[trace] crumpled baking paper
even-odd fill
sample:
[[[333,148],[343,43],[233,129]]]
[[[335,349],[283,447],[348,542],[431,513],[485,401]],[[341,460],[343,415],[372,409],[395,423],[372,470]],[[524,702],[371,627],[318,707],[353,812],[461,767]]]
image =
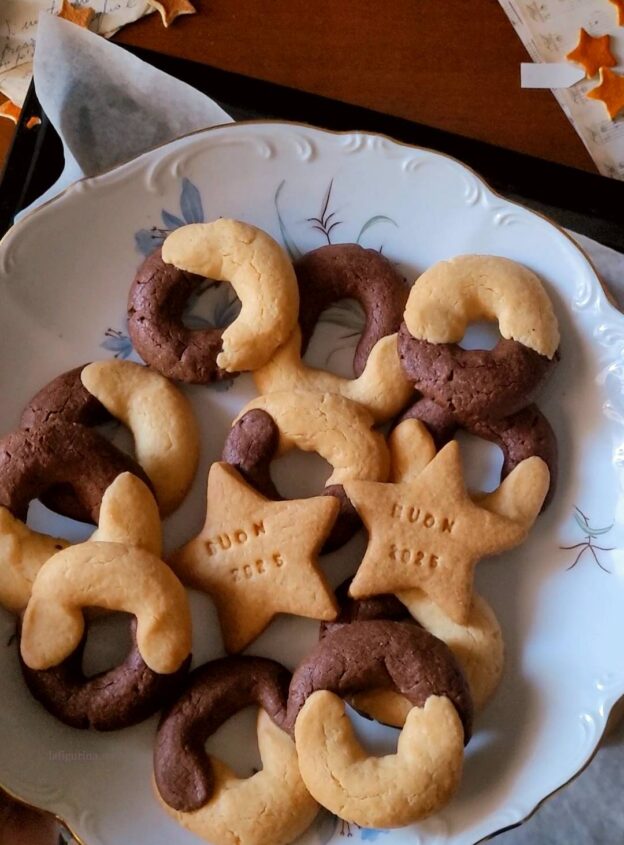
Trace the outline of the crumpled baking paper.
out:
[[[91,32],[50,14],[42,14],[39,19],[34,64],[34,80],[36,92],[43,109],[62,139],[65,157],[65,169],[59,180],[35,204],[44,202],[81,177],[97,175],[135,157],[149,149],[193,131],[231,121],[230,116],[213,101],[192,87],[156,69],[114,44]]]

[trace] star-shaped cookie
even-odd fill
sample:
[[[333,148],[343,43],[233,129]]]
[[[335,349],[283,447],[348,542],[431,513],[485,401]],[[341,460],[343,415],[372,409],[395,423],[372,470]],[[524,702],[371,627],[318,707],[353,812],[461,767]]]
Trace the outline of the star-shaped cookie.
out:
[[[225,463],[214,463],[209,471],[206,521],[200,534],[175,553],[169,563],[184,583],[210,594],[216,604],[227,653],[240,652],[261,633],[277,613],[287,613],[322,620],[333,620],[338,613],[334,595],[317,565],[317,556],[337,516],[340,505],[334,496],[324,496],[298,500],[271,501],[250,487],[233,467]]]
[[[588,78],[595,76],[601,67],[612,67],[618,63],[610,50],[610,35],[596,37],[591,35],[582,27],[579,33],[579,40],[577,46],[567,54],[566,58],[582,66],[585,70]]]
[[[601,68],[600,73],[600,84],[588,92],[586,96],[589,98],[600,100],[604,103],[611,118],[613,120],[624,107],[624,76],[614,72],[607,68]]]
[[[542,459],[530,458],[518,465],[497,490],[478,499],[470,497],[464,483],[459,447],[456,441],[447,444],[415,477],[399,483],[344,481],[345,490],[369,530],[369,543],[363,560],[351,584],[349,592],[355,599],[419,588],[439,605],[454,622],[465,625],[471,609],[474,567],[480,558],[510,549],[524,540],[542,505],[548,486],[548,471]]]

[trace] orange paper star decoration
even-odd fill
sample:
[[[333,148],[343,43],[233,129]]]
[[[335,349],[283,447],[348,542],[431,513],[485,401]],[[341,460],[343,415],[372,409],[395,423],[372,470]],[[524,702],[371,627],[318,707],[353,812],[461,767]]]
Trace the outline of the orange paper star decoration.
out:
[[[610,36],[606,35],[598,37],[591,36],[585,29],[581,28],[578,43],[574,50],[568,53],[566,58],[582,66],[585,70],[588,78],[595,76],[601,67],[613,67],[618,63],[610,50]]]
[[[7,99],[0,107],[0,117],[8,119],[17,124],[20,118],[22,109],[12,101]],[[26,128],[31,129],[41,123],[40,117],[31,116],[26,123]]]
[[[20,116],[21,110],[19,106],[18,106],[10,100],[6,100],[0,107],[0,117],[8,119],[17,124]]]
[[[616,8],[618,16],[618,23],[620,26],[624,26],[624,0],[609,0]]]
[[[196,10],[189,0],[147,0],[160,14],[164,25],[167,28],[179,15],[195,14]]]
[[[72,4],[67,0],[63,0],[58,16],[75,24],[84,28],[88,28],[95,15],[95,10],[88,6],[81,6]]]
[[[606,107],[612,121],[624,107],[624,76],[614,72],[608,68],[601,68],[600,73],[600,84],[588,92],[586,96],[590,98],[602,101]]]

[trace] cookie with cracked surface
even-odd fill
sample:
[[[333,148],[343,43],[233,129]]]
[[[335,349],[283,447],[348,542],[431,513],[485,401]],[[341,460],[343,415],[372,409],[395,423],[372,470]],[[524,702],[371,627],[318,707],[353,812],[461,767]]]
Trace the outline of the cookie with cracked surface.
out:
[[[411,289],[399,335],[399,354],[405,374],[419,392],[462,421],[476,419],[496,419],[514,413],[530,403],[558,360],[559,330],[552,304],[540,279],[526,267],[506,258],[480,255],[462,255],[433,265],[418,278]],[[478,319],[497,320],[502,338],[492,350],[464,349],[458,345],[469,323]]]
[[[156,737],[154,753],[155,791],[163,809],[180,824],[213,845],[286,845],[295,839],[310,825],[319,809],[317,802],[311,797],[300,777],[294,741],[284,729],[290,673],[279,664],[266,658],[243,656],[217,660],[198,668],[191,674],[184,692],[163,714]],[[206,754],[205,740],[236,712],[253,703],[260,708],[257,724],[258,744],[263,766],[260,771],[246,779],[238,779],[224,762]]]

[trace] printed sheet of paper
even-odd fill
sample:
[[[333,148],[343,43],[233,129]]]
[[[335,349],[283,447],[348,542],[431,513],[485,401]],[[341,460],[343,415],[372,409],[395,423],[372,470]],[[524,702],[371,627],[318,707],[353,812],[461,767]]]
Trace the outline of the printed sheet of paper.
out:
[[[578,41],[581,26],[594,36],[609,34],[611,38],[611,50],[619,63],[615,71],[624,73],[624,26],[619,26],[616,6],[607,0],[499,0],[534,62],[562,62]],[[624,180],[624,113],[611,122],[603,103],[586,98],[585,93],[598,85],[600,80],[596,77],[590,80],[584,79],[568,88],[553,89],[553,93],[589,151],[600,172],[604,175]]]
[[[32,76],[32,59],[34,52],[38,16],[42,11],[56,14],[61,8],[62,0],[0,0],[0,92],[20,106],[22,105]],[[154,10],[146,0],[74,0],[74,5],[89,5],[97,13],[90,30],[109,37],[123,26]]]

